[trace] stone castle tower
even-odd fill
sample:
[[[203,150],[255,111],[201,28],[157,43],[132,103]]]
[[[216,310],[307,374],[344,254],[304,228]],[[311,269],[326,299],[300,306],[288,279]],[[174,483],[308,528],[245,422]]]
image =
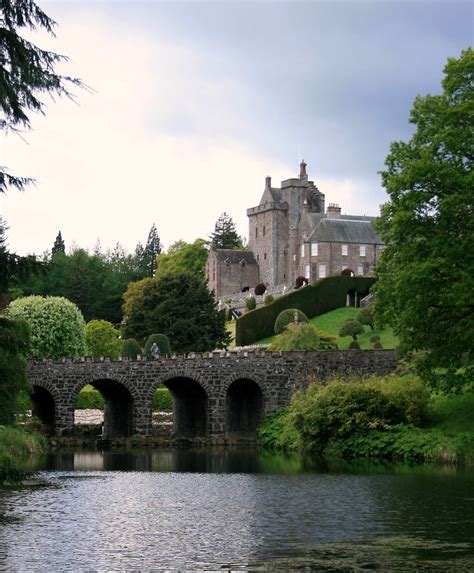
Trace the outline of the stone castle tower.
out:
[[[206,274],[209,288],[215,291],[216,299],[253,288],[257,282],[263,282],[269,290],[294,286],[296,277],[302,276],[311,281],[345,271],[356,275],[367,275],[376,263],[383,245],[373,226],[373,217],[341,214],[341,208],[336,204],[325,205],[325,196],[308,177],[305,160],[300,163],[299,177],[282,181],[280,187],[272,187],[271,178],[266,176],[264,189],[259,205],[246,210],[249,220],[248,251],[211,250],[206,265]]]

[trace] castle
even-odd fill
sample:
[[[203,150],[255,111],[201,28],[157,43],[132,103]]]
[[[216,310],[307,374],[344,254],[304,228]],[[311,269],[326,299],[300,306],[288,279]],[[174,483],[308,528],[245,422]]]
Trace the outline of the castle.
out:
[[[298,275],[304,277],[310,282],[343,272],[358,275],[368,275],[375,265],[383,248],[383,243],[373,226],[374,217],[341,214],[341,208],[335,204],[325,205],[325,196],[308,177],[304,159],[300,164],[299,177],[281,181],[281,187],[272,187],[271,178],[266,176],[264,191],[258,206],[248,209],[249,225],[248,250],[242,251],[237,250],[211,249],[206,265],[206,274],[209,289],[214,291],[217,299],[254,288],[258,282],[263,282],[270,291],[279,287],[292,288]]]

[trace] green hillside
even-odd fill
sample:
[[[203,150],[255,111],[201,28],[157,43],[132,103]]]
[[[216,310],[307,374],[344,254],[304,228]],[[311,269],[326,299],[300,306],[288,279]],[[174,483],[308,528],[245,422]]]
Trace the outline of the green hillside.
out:
[[[360,311],[360,308],[347,307],[343,307],[318,316],[309,321],[319,329],[331,334],[337,336],[340,328],[345,320],[349,318],[355,318]],[[388,349],[395,348],[398,344],[398,340],[391,328],[387,327],[383,329],[375,332],[380,336],[383,347]],[[365,326],[363,335],[358,336],[358,341],[362,349],[373,348],[373,343],[370,342],[371,332],[369,327]],[[338,338],[337,342],[339,349],[347,349],[352,339],[351,337]],[[270,337],[261,340],[254,344],[264,344],[271,343],[274,337]]]

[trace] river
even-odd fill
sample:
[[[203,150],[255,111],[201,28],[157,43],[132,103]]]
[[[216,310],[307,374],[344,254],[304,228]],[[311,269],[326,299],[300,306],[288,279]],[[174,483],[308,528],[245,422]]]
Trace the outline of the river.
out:
[[[32,467],[38,470],[42,485],[0,490],[0,571],[16,572],[169,571],[223,570],[244,571],[349,571],[381,570],[474,571],[474,471],[439,467],[412,467],[396,465],[339,465],[328,467],[298,456],[256,451],[163,450],[128,452],[57,452],[35,460]]]

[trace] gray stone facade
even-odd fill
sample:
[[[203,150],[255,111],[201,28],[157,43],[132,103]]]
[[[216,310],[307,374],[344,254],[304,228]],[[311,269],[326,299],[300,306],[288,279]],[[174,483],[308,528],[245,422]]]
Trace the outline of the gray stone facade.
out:
[[[151,434],[152,402],[156,389],[164,384],[174,397],[174,435],[185,437],[208,436],[253,435],[260,420],[267,414],[288,405],[292,395],[313,380],[325,381],[335,376],[346,377],[353,375],[388,374],[395,366],[395,353],[391,350],[328,350],[326,351],[270,353],[262,352],[217,352],[207,356],[193,355],[167,358],[110,361],[94,361],[88,358],[75,361],[71,359],[29,361],[27,373],[28,379],[33,388],[33,413],[59,435],[68,435],[74,431],[74,411],[76,398],[83,387],[89,383],[102,393],[105,403],[104,434],[109,437],[126,436],[137,434],[146,436]]]
[[[271,178],[266,177],[265,188],[259,204],[247,210],[249,225],[248,253],[253,255],[257,269],[245,277],[247,284],[243,285],[241,278],[242,272],[238,267],[239,261],[233,261],[228,250],[224,256],[211,251],[206,269],[209,288],[214,291],[218,300],[230,294],[240,292],[244,286],[254,287],[257,282],[263,282],[270,288],[279,285],[293,286],[297,276],[304,276],[311,282],[329,276],[351,271],[356,275],[368,275],[376,264],[383,248],[383,242],[374,230],[372,217],[341,214],[341,208],[335,204],[325,205],[325,196],[307,176],[306,163],[301,161],[299,177],[282,181],[281,187],[272,187]],[[219,279],[215,279],[217,268]],[[250,281],[257,276],[255,283]],[[224,257],[228,263],[223,263]]]

